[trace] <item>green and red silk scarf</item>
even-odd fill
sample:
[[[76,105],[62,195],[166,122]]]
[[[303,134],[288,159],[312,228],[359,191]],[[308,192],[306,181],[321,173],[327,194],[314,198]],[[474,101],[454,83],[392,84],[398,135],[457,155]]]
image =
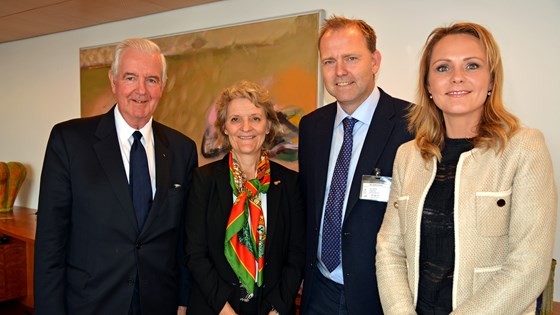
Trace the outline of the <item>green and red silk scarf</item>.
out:
[[[233,152],[229,152],[230,184],[236,199],[231,210],[225,234],[225,255],[230,265],[249,295],[253,295],[255,283],[260,287],[263,281],[264,255],[266,236],[264,216],[259,195],[267,193],[270,183],[270,166],[267,153],[263,149],[257,169],[257,177],[251,180],[247,180],[239,165],[233,156]],[[258,272],[256,271],[258,261]]]

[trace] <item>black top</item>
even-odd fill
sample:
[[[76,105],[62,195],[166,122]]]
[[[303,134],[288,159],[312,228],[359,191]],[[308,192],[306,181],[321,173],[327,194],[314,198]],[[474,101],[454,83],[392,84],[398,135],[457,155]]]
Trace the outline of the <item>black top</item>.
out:
[[[416,310],[419,315],[438,315],[449,314],[452,310],[452,297],[454,262],[454,192],[456,168],[459,158],[462,153],[473,148],[468,139],[453,139],[445,138],[445,145],[442,151],[442,160],[437,165],[437,171],[435,179],[427,195],[424,205],[421,224],[418,301]]]

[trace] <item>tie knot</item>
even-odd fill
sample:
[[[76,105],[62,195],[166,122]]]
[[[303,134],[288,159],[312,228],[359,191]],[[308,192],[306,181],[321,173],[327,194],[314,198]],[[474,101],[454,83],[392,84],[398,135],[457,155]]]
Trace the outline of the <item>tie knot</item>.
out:
[[[350,116],[349,116],[344,119],[343,118],[343,123],[344,131],[346,132],[350,132],[352,131],[355,124],[358,120]]]
[[[135,141],[140,141],[142,137],[143,137],[141,132],[137,130],[137,131],[134,132],[133,135]]]

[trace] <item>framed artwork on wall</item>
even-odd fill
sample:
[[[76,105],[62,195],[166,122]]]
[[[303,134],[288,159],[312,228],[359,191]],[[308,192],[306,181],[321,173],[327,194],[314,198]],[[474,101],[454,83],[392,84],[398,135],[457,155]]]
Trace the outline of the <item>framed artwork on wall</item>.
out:
[[[214,143],[216,139],[212,126],[215,119],[215,101],[221,91],[239,80],[247,80],[257,82],[269,90],[275,103],[275,109],[284,128],[284,133],[270,153],[271,157],[289,167],[297,169],[297,139],[299,120],[302,116],[322,104],[322,83],[320,77],[317,44],[319,27],[324,18],[324,11],[320,10],[271,19],[255,21],[186,33],[150,38],[161,47],[168,63],[168,79],[163,96],[154,115],[154,119],[182,132],[196,141],[201,165],[222,157],[225,151]],[[107,75],[113,58],[115,43],[101,46],[80,49],[81,116],[85,117],[106,113],[115,103]]]

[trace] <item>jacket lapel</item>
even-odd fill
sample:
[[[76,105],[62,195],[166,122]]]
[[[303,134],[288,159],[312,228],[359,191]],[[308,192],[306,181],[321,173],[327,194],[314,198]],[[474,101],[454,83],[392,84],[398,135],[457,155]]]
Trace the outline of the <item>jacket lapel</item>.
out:
[[[344,219],[346,219],[358,200],[361,186],[362,175],[374,174],[374,170],[379,160],[387,142],[392,134],[395,123],[394,119],[395,111],[391,103],[391,99],[383,90],[379,89],[381,94],[380,98],[366,136],[365,140],[352,181]]]
[[[169,148],[169,142],[165,134],[161,129],[159,123],[153,120],[152,125],[154,140],[155,162],[156,176],[156,193],[147,219],[142,232],[147,230],[151,224],[164,209],[163,206],[165,202],[169,188],[171,165],[173,158],[173,153]]]
[[[333,134],[333,127],[336,115],[337,105],[336,107],[336,102],[328,105],[322,113],[324,116],[315,120],[321,123],[311,127],[318,131],[316,140],[314,139],[315,146],[312,152],[314,152],[313,156],[318,158],[314,162],[318,165],[312,169],[316,172],[310,175],[317,179],[314,194],[317,198],[315,204],[315,213],[316,225],[320,224],[323,208],[328,171],[328,166]]]
[[[283,177],[279,169],[275,164],[271,162],[271,180],[269,188],[267,194],[267,209],[266,232],[266,236],[267,240],[265,246],[265,259],[267,254],[270,249],[270,244],[275,232],[279,214],[280,208],[280,202],[282,193]]]
[[[132,226],[137,232],[137,223],[132,202],[130,190],[124,167],[117,135],[114,116],[115,105],[114,108],[104,115],[102,115],[95,134],[99,141],[93,145],[95,151],[98,159],[114,191],[116,196],[125,212]]]
[[[216,170],[216,177],[214,181],[219,201],[219,209],[223,210],[223,215],[226,219],[226,225],[229,218],[233,204],[233,190],[230,185],[229,162],[229,151],[219,163]]]

